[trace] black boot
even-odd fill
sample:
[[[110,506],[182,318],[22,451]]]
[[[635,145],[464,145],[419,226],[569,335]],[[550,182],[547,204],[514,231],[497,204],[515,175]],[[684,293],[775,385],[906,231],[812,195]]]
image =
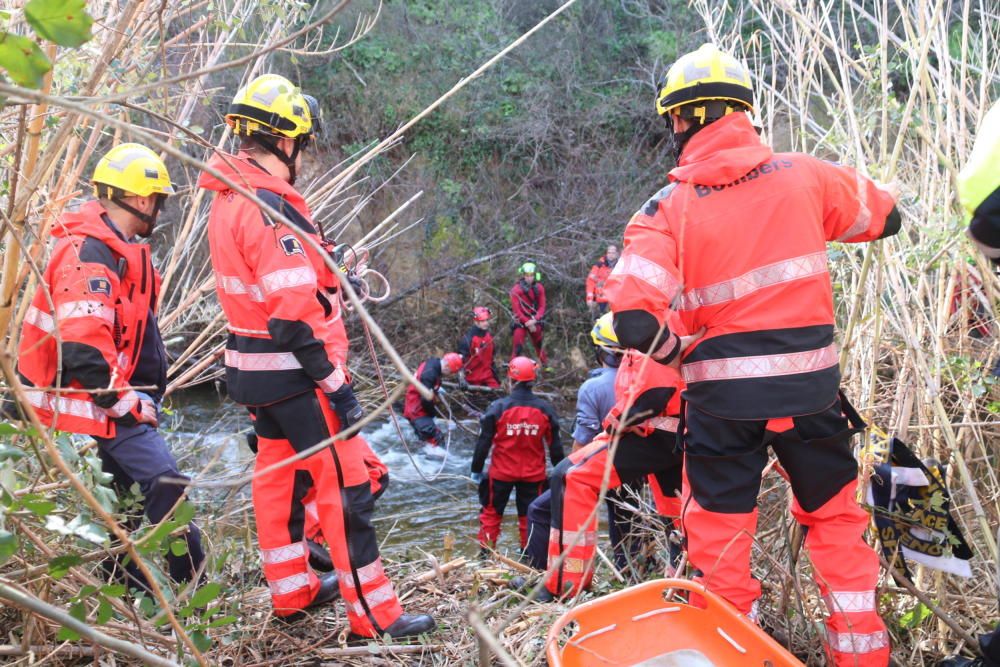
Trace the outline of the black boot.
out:
[[[334,566],[329,551],[324,545],[307,538],[306,542],[308,550],[309,560],[309,564],[313,570],[324,573],[334,571]]]
[[[384,632],[394,638],[410,637],[431,632],[436,628],[436,624],[432,616],[425,614],[406,614],[404,613],[393,623],[384,629]]]
[[[313,608],[327,604],[340,597],[339,579],[336,574],[329,573],[319,576],[320,586],[316,595],[310,603],[307,608]]]
[[[339,578],[334,573],[319,575],[320,586],[313,600],[307,605],[306,609],[313,609],[327,604],[340,597],[339,582]],[[308,615],[304,609],[285,616],[275,616],[276,619],[287,624],[296,623],[304,618]]]
[[[549,603],[553,601],[556,597],[546,588],[542,588],[536,596],[534,601],[540,603]]]

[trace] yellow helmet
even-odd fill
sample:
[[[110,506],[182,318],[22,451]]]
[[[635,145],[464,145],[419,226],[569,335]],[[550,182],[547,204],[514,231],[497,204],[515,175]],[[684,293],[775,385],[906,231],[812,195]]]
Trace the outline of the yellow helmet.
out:
[[[225,116],[226,121],[233,129],[234,134],[244,136],[260,133],[271,136],[294,138],[309,138],[313,132],[313,117],[318,109],[287,79],[277,74],[266,74],[256,78],[238,91]]]
[[[147,147],[136,143],[125,143],[114,147],[101,158],[94,171],[91,181],[94,187],[94,195],[99,198],[116,199],[128,196],[150,196],[154,194],[170,195],[175,193],[168,171],[164,163],[156,153]]]
[[[621,345],[615,332],[613,326],[613,312],[608,312],[597,319],[591,331],[591,338],[594,345],[612,353],[623,353],[624,349]]]
[[[685,113],[704,123],[706,114],[705,105],[697,105],[698,102],[721,101],[740,105],[753,112],[753,91],[749,74],[740,61],[712,44],[704,44],[700,48],[681,57],[671,66],[660,85],[656,100],[656,110],[663,117],[681,107],[691,106]],[[727,107],[722,116],[732,110]]]

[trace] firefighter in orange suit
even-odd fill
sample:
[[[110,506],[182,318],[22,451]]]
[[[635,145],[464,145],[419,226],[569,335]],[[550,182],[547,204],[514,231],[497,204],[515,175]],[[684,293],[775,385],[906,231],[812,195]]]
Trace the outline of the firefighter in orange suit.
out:
[[[115,486],[126,491],[136,483],[140,488],[144,513],[154,525],[164,519],[182,497],[185,488],[175,480],[185,479],[158,428],[158,405],[166,387],[167,359],[156,318],[160,276],[152,265],[150,245],[134,241],[151,236],[164,200],[174,192],[166,166],[156,153],[140,144],[126,143],[113,147],[97,164],[92,179],[96,198],[61,216],[53,230],[56,243],[44,273],[44,279],[26,313],[19,343],[18,371],[28,397],[43,425],[96,438],[103,471],[112,475]],[[186,554],[167,554],[168,571],[175,582],[190,581],[204,560],[198,527],[192,522],[185,531]],[[111,559],[104,566],[133,588],[149,588],[143,573],[129,559]]]
[[[623,254],[606,287],[621,342],[667,364],[681,354],[685,390],[683,525],[691,564],[701,572],[700,581],[752,617],[762,587],[751,575],[750,561],[760,480],[771,446],[789,477],[795,497],[790,511],[808,530],[806,543],[828,609],[827,646],[833,665],[885,666],[890,658],[889,636],[876,608],[877,556],[862,538],[870,517],[856,503],[857,469],[850,442],[860,422],[839,393],[840,377],[826,242],[868,242],[895,234],[901,226],[893,187],[880,185],[851,168],[795,153],[776,153],[761,141],[746,112],[754,111],[750,77],[740,61],[707,44],[670,67],[655,104],[670,128],[679,165],[669,173],[669,183],[635,214],[626,228]],[[672,330],[666,316],[675,312],[691,338]]]
[[[550,525],[537,521],[530,511],[532,533],[544,533],[547,526],[547,563],[540,560],[541,543],[529,550],[530,563],[538,567],[549,567],[545,590],[538,599],[545,602],[558,595],[574,595],[591,584],[597,539],[597,518],[594,512],[603,482],[609,454],[615,450],[607,485],[609,494],[625,484],[635,484],[648,476],[657,512],[669,528],[681,511],[680,499],[682,456],[674,451],[683,381],[675,367],[657,364],[635,350],[627,350],[623,356],[615,382],[615,404],[603,422],[604,430],[591,443],[572,453],[554,470],[551,479],[552,492]],[[680,552],[674,551],[670,554],[671,566]]]
[[[591,267],[586,280],[586,303],[591,316],[596,317],[607,312],[608,305],[605,290],[605,285],[608,277],[616,264],[619,257],[619,249],[617,245],[611,244],[607,246],[605,254]]]
[[[211,165],[234,182],[243,185],[288,219],[296,230],[262,212],[257,205],[208,173],[202,175],[198,186],[216,192],[210,212],[208,234],[218,297],[230,323],[225,358],[228,392],[235,402],[254,408],[258,449],[255,468],[259,471],[302,452],[358,421],[363,413],[352,389],[346,365],[348,343],[342,320],[338,279],[315,249],[298,235],[322,242],[302,195],[294,188],[302,150],[308,146],[318,123],[318,104],[279,75],[264,75],[253,80],[236,94],[225,119],[242,143],[238,155],[213,158]],[[263,566],[277,617],[299,619],[304,609],[331,601],[339,591],[344,599],[352,633],[362,637],[416,635],[435,628],[431,616],[405,614],[382,565],[371,519],[374,505],[366,445],[357,437],[339,441],[291,465],[254,478],[252,490]],[[308,550],[304,541],[304,498],[313,490],[323,535],[329,546],[336,574],[318,578],[308,566]]]

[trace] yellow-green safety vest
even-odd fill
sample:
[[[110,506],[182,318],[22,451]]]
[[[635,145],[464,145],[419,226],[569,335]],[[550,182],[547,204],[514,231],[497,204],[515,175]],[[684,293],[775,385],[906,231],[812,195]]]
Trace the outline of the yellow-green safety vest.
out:
[[[970,221],[974,212],[984,200],[1000,186],[1000,100],[997,100],[986,114],[979,128],[969,160],[959,173],[958,180],[958,189],[959,199],[966,213],[966,222]]]

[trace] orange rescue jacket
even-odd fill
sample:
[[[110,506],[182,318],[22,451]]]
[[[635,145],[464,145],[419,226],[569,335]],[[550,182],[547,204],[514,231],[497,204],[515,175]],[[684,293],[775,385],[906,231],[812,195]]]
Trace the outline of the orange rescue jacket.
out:
[[[612,266],[608,261],[606,257],[602,256],[597,263],[592,266],[586,280],[586,303],[607,303],[607,298],[605,291],[605,284],[612,271]]]
[[[690,139],[667,185],[636,212],[626,229],[623,253],[606,286],[620,340],[625,346],[648,352],[671,309],[678,314],[687,332],[707,331],[703,338],[685,352],[682,370],[688,389],[683,396],[701,409],[727,419],[771,419],[820,412],[836,400],[840,383],[831,283],[827,265],[826,242],[867,242],[898,232],[900,221],[891,196],[869,179],[854,170],[799,153],[776,153],[761,141],[745,113],[734,113],[702,129]]]
[[[129,243],[117,230],[98,201],[88,201],[77,211],[63,214],[51,232],[57,240],[40,285],[25,316],[19,343],[18,372],[27,389],[28,398],[44,424],[66,431],[106,438],[115,436],[117,422],[133,425],[140,411],[139,397],[128,385],[137,366],[150,313],[155,313],[160,277],[152,266],[149,245]],[[80,391],[44,391],[57,386],[66,389],[119,389],[115,392],[98,394]]]
[[[348,342],[342,319],[337,277],[328,269],[320,253],[299,238],[291,229],[263,214],[258,206],[206,172],[201,175],[198,186],[216,192],[209,215],[208,236],[218,298],[230,324],[225,356],[228,393],[235,402],[250,406],[267,405],[316,388],[317,384],[327,394],[337,390],[345,381]],[[287,218],[302,232],[320,244],[320,238],[304,199],[289,183],[268,173],[243,152],[236,156],[216,157],[209,163],[233,181],[243,185]]]

